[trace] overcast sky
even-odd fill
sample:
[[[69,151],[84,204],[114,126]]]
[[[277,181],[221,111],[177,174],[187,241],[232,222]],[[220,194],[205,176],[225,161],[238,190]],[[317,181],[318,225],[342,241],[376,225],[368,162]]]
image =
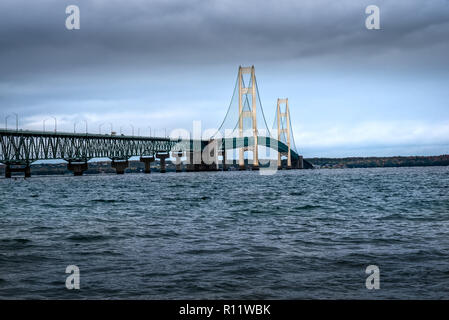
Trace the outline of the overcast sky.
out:
[[[305,156],[416,155],[449,153],[449,0],[332,1],[322,0],[259,1],[253,0],[157,0],[98,0],[84,1],[42,0],[38,1],[2,0],[0,4],[0,116],[3,123],[7,114],[18,113],[21,128],[42,130],[42,121],[53,116],[58,119],[58,130],[73,131],[73,122],[78,122],[76,131],[84,131],[84,120],[88,121],[90,132],[98,132],[100,122],[104,131],[109,130],[111,122],[115,131],[131,134],[131,124],[143,134],[156,129],[158,134],[178,128],[192,129],[192,121],[201,120],[203,129],[218,127],[226,112],[233,92],[238,66],[255,65],[262,104],[269,124],[273,123],[277,97],[288,97],[297,147]],[[372,3],[380,8],[380,30],[366,30],[365,25],[365,8]],[[67,30],[65,8],[72,4],[80,6],[81,26],[79,30]],[[14,127],[13,116],[8,118],[8,127]],[[46,120],[46,128],[52,130],[52,120]]]

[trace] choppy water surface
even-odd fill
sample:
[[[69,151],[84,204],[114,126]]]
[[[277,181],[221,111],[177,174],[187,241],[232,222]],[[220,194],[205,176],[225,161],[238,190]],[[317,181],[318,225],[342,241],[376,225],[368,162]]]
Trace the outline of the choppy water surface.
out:
[[[449,167],[413,168],[282,171],[272,176],[262,176],[255,172],[178,173],[113,175],[42,177],[13,180],[0,179],[0,298],[117,298],[157,299],[208,298],[278,299],[315,298],[449,298]],[[65,289],[65,267],[75,264],[81,270],[81,290]],[[379,265],[381,289],[375,291],[365,289],[365,268],[371,264]]]

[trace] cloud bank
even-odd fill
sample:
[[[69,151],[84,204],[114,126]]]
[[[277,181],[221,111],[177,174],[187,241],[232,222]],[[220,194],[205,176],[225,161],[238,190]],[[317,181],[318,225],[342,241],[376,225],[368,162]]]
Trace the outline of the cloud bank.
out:
[[[309,150],[355,146],[374,147],[379,146],[444,145],[435,152],[446,153],[448,109],[449,53],[449,1],[380,0],[375,3],[381,8],[381,30],[373,32],[365,29],[365,9],[372,1],[343,0],[338,2],[327,0],[228,1],[130,0],[125,2],[116,0],[74,1],[67,3],[56,0],[31,1],[17,0],[3,0],[0,5],[0,116],[4,117],[13,112],[19,113],[21,126],[31,129],[41,129],[43,120],[51,116],[57,116],[61,130],[73,131],[73,122],[88,120],[91,132],[97,132],[100,123],[112,123],[115,128],[156,128],[160,129],[190,128],[193,120],[203,120],[205,127],[217,127],[224,116],[232,91],[238,65],[255,65],[266,115],[273,116],[276,97],[288,96],[294,107],[293,123],[297,143]],[[81,12],[81,30],[65,30],[65,7],[70,4],[78,5]]]

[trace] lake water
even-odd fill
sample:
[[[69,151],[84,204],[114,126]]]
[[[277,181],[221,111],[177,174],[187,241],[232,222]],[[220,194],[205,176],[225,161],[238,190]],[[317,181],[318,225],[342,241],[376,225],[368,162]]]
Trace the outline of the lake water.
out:
[[[67,299],[79,298],[106,299],[259,299],[346,298],[449,299],[449,167],[429,168],[390,168],[281,171],[272,176],[263,176],[255,172],[217,172],[150,174],[33,177],[29,179],[0,179],[0,298]],[[68,290],[65,286],[67,265],[77,265],[80,270],[80,290]],[[365,286],[367,265],[377,265],[380,270],[380,290],[368,290]]]

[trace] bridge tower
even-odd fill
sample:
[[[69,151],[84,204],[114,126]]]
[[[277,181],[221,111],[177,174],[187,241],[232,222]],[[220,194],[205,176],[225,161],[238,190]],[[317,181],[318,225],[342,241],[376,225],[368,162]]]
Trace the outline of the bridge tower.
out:
[[[291,148],[290,125],[290,114],[289,109],[288,98],[282,99],[278,98],[277,103],[277,137],[278,141],[281,141],[281,137],[284,132],[288,148],[287,157],[287,169],[290,169],[292,165],[291,160]],[[278,156],[278,168],[282,167],[281,157],[281,153],[279,151]],[[281,109],[281,105],[285,106],[282,113]],[[285,119],[285,128],[284,124],[283,119]]]
[[[250,118],[252,123],[251,127],[254,141],[254,146],[252,147],[253,155],[253,170],[259,170],[258,151],[257,128],[256,103],[257,105],[255,71],[254,66],[249,67],[245,67],[239,66],[238,81],[238,90],[239,96],[238,100],[239,106],[239,137],[243,139],[244,123],[244,118]],[[244,151],[251,149],[249,148],[239,148],[239,170],[245,170],[244,157]],[[244,104],[247,99],[248,94],[251,98],[251,110],[244,110]],[[251,74],[251,79],[247,87],[244,86],[244,82],[243,77],[244,74]]]

